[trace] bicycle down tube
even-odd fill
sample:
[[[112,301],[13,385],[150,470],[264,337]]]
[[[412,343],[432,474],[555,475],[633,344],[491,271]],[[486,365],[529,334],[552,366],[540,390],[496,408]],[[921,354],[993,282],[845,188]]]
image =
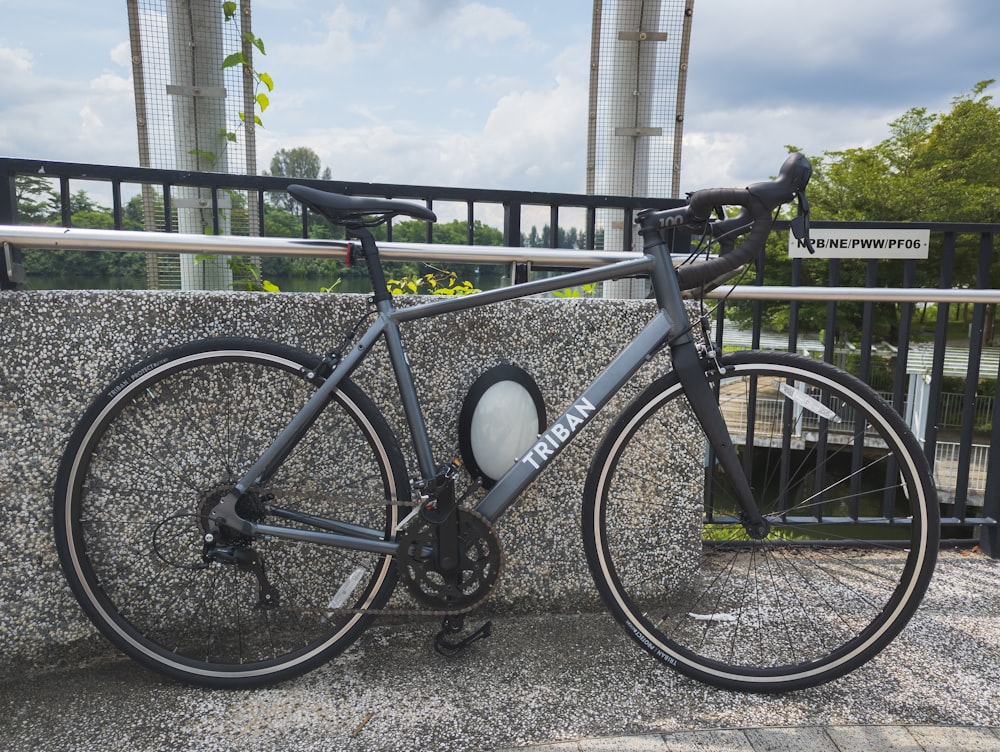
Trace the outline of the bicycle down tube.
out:
[[[400,323],[438,316],[575,285],[646,272],[655,264],[650,256],[643,257],[524,284],[400,309],[393,306],[390,299],[379,301],[379,316],[339,363],[289,424],[251,467],[212,513],[214,520],[249,535],[268,535],[279,538],[379,552],[395,551],[396,544],[384,542],[380,531],[360,529],[340,533],[309,531],[262,524],[242,519],[235,509],[240,495],[267,480],[289,454],[323,409],[341,382],[350,375],[376,344],[379,338],[384,336],[419,465],[425,478],[433,475],[435,467],[427,431],[399,330]],[[662,310],[551,427],[542,436],[552,436],[552,441],[517,463],[480,503],[476,510],[493,522],[541,472],[563,445],[552,446],[565,425],[572,426],[572,435],[599,410],[667,338],[670,331],[670,321]],[[309,524],[334,530],[347,529],[336,521],[313,518]]]

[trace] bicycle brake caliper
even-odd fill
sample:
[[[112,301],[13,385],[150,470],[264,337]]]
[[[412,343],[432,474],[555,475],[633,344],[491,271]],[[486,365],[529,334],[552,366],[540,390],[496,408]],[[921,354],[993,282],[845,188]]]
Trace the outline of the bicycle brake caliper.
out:
[[[699,320],[702,331],[702,339],[698,344],[699,351],[703,359],[712,361],[714,365],[714,369],[717,373],[724,374],[725,370],[719,360],[719,353],[715,346],[711,336],[711,329],[707,314],[703,312]]]

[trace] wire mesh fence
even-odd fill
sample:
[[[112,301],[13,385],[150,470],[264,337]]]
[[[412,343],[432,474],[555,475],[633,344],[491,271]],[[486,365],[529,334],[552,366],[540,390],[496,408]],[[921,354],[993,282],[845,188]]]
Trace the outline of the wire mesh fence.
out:
[[[694,0],[595,0],[593,17],[587,167],[587,193],[592,194],[675,197],[679,191],[687,53]],[[605,250],[620,250],[641,247],[637,235],[621,219],[606,212],[597,212],[597,233]],[[629,279],[605,284],[606,297],[643,297],[646,291]]]
[[[128,7],[140,166],[201,172],[256,173],[254,126],[254,86],[251,74],[253,50],[249,0],[230,4],[230,13],[216,0],[128,0]],[[142,185],[143,225],[149,231],[177,230],[188,233],[260,235],[256,193],[249,191],[229,191],[215,196],[196,186],[179,185],[172,188],[169,217],[163,195],[154,186]],[[226,260],[157,254],[150,256],[147,267],[148,284],[153,289],[201,288],[224,289],[232,284],[232,273]],[[246,63],[223,66],[226,59],[238,53]]]

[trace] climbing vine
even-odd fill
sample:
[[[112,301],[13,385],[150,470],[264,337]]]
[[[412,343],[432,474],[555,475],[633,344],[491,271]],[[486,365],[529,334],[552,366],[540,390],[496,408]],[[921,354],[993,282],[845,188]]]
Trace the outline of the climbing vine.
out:
[[[261,113],[267,110],[270,104],[269,95],[274,91],[274,83],[272,77],[266,72],[258,70],[252,66],[245,53],[241,50],[230,54],[222,61],[221,68],[226,69],[241,65],[255,79],[254,100]],[[221,5],[226,23],[233,23],[238,25],[237,15],[238,3],[228,0]],[[250,32],[242,32],[240,37],[258,50],[261,55],[266,55],[264,40]],[[255,111],[251,113],[239,112],[241,126],[245,126],[248,117],[252,117],[253,122],[263,128],[263,124],[259,114]],[[229,143],[235,143],[237,139],[237,132],[224,129],[221,134]]]

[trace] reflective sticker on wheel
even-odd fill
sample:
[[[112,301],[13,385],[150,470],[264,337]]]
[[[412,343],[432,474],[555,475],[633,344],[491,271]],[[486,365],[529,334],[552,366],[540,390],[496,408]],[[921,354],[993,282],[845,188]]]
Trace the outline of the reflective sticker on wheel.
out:
[[[779,384],[779,391],[791,400],[806,409],[822,418],[827,419],[835,423],[840,423],[841,419],[835,412],[804,392],[786,383]]]

